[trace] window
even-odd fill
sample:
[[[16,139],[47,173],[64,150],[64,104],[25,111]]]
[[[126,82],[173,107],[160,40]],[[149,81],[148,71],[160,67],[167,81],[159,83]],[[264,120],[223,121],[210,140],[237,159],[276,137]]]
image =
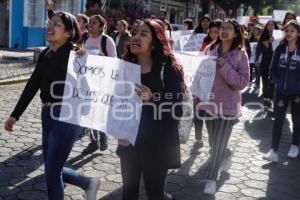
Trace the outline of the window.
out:
[[[45,17],[45,1],[35,0],[25,0],[24,3],[24,20],[23,22],[25,27],[44,27]]]
[[[64,11],[69,12],[73,14],[77,14],[81,12],[80,11],[81,0],[53,0],[54,4],[55,10],[62,11]]]

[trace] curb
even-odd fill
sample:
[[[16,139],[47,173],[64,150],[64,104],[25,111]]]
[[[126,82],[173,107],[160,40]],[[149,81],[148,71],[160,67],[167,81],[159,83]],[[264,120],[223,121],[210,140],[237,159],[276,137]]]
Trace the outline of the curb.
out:
[[[0,85],[9,85],[21,83],[27,82],[29,79],[29,77],[24,77],[26,78],[22,78],[16,79],[6,80],[0,81]]]

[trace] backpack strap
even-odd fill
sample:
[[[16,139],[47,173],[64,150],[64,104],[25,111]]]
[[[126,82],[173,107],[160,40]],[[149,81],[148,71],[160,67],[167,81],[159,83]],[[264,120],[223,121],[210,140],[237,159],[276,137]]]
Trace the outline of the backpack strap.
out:
[[[102,54],[103,52],[104,56],[108,56],[107,49],[106,48],[107,40],[107,36],[104,34],[102,34],[101,42],[101,46]]]

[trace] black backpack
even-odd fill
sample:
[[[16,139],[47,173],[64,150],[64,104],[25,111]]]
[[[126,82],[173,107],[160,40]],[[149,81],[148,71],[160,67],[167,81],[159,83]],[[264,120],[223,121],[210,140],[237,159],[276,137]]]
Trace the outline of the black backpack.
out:
[[[101,49],[104,56],[108,56],[107,49],[106,48],[107,40],[107,36],[104,34],[102,34],[101,43]],[[85,44],[86,40],[90,37],[86,37],[84,41]]]

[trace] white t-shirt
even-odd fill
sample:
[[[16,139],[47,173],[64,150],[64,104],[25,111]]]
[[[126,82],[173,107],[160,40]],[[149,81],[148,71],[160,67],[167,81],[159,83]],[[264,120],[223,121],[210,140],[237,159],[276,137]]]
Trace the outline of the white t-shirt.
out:
[[[84,47],[85,45],[85,48],[89,54],[97,55],[99,54],[103,54],[101,46],[102,36],[104,34],[101,34],[101,35],[95,38],[89,37],[86,41]],[[106,50],[109,57],[117,57],[116,46],[114,41],[110,36],[106,35],[105,36],[107,37],[106,46]]]

